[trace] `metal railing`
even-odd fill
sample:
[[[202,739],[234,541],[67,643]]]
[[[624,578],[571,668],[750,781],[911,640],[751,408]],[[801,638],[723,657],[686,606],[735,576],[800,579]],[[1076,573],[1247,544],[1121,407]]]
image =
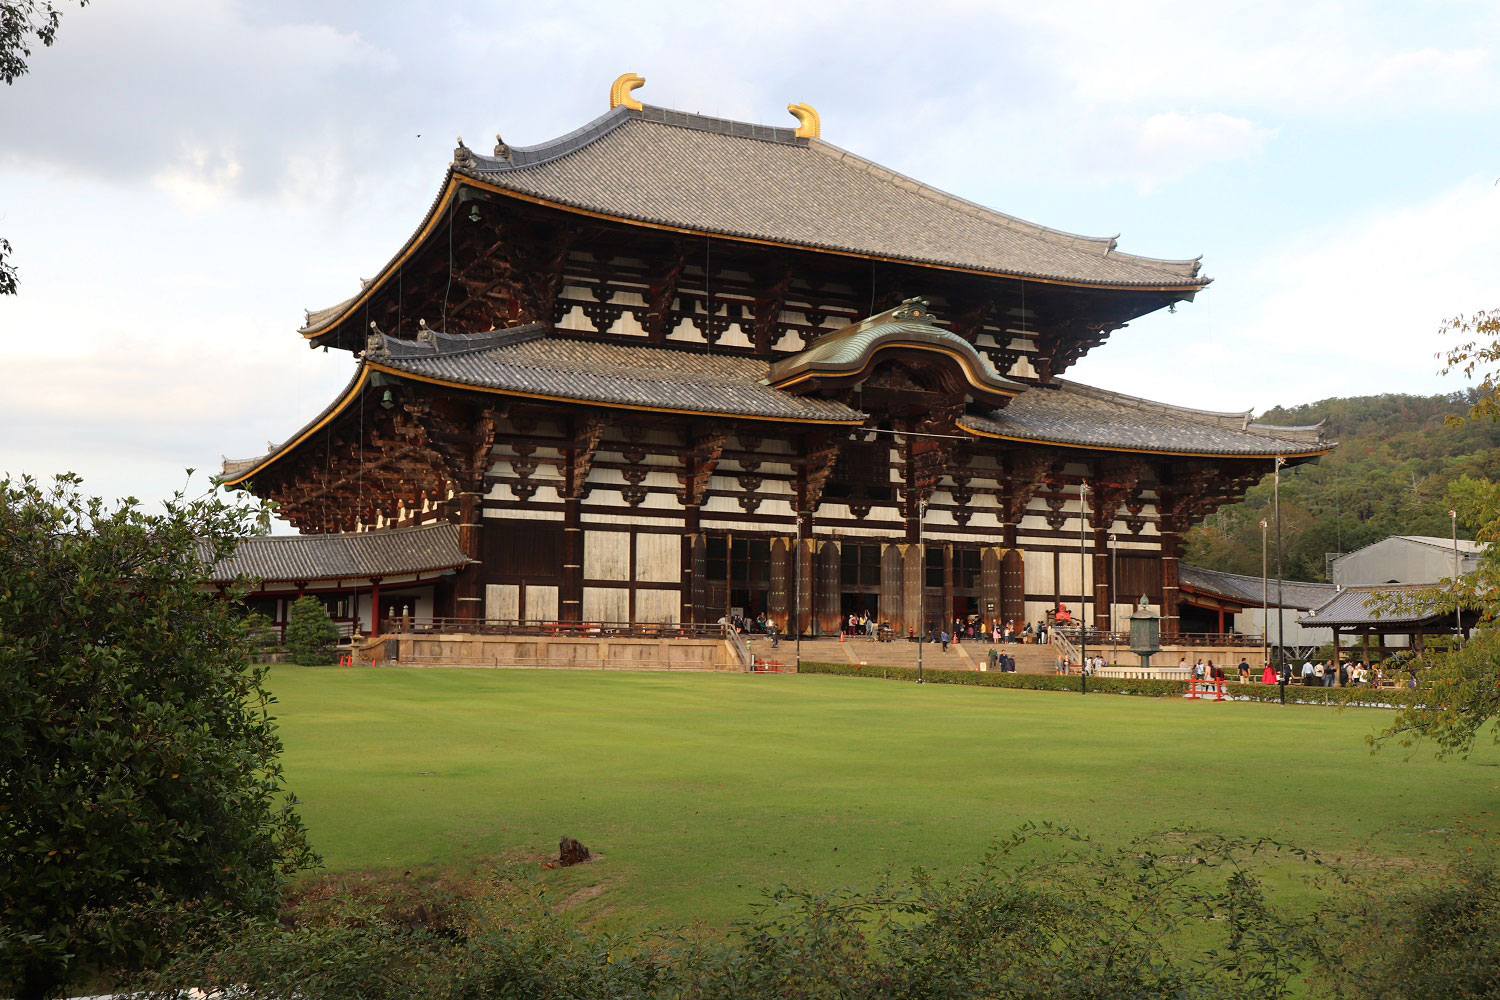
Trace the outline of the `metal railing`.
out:
[[[486,635],[596,638],[601,637],[626,638],[688,638],[720,640],[731,637],[732,631],[727,625],[715,623],[562,622],[549,620],[472,619],[445,617],[401,617],[381,621],[381,635],[388,636],[418,634],[460,633]]]

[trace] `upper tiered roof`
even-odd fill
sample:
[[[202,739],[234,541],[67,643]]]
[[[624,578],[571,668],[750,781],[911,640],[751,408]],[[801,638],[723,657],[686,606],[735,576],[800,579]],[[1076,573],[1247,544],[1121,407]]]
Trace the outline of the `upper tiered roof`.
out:
[[[1114,237],[1086,237],[1037,225],[931,187],[817,138],[798,137],[795,130],[738,122],[650,106],[634,109],[621,105],[571,133],[532,147],[497,146],[494,155],[482,155],[459,143],[447,183],[423,224],[380,275],[347,301],[309,314],[302,334],[312,338],[334,325],[440,224],[451,200],[463,186],[577,213],[641,226],[948,269],[1084,287],[1193,292],[1210,282],[1199,274],[1199,261],[1160,259],[1118,252]]]

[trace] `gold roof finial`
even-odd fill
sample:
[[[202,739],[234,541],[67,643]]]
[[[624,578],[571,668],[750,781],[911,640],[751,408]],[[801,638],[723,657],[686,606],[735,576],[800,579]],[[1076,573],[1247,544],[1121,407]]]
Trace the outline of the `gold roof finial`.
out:
[[[642,110],[642,103],[633,97],[631,92],[640,87],[646,82],[644,78],[632,73],[625,73],[616,79],[610,87],[610,109],[623,105],[630,110],[638,111]]]
[[[805,103],[787,105],[787,110],[798,120],[799,126],[795,133],[796,137],[803,138],[816,138],[820,136],[820,118],[817,112],[809,105]]]

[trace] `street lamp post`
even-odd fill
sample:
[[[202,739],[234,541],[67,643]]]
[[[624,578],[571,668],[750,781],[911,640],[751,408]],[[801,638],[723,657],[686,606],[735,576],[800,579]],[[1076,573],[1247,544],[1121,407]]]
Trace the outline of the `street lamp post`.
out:
[[[1262,662],[1263,669],[1269,663],[1269,637],[1268,604],[1267,563],[1267,536],[1268,522],[1264,518],[1259,522],[1262,530]]]
[[[923,530],[926,503],[919,497],[916,502],[918,510],[917,537],[917,547],[920,585],[918,589],[919,601],[917,637],[918,649],[918,684],[924,684],[923,661],[923,648],[926,629],[926,560],[925,545],[923,541]]]
[[[1284,625],[1285,621],[1283,587],[1282,523],[1279,500],[1280,469],[1284,462],[1283,457],[1277,456],[1275,460],[1275,475],[1273,491],[1273,501],[1276,532],[1276,546],[1278,582],[1278,651],[1277,656],[1281,703],[1285,704],[1289,672],[1285,659]]]
[[[1457,541],[1456,518],[1456,509],[1449,509],[1452,530],[1453,566],[1453,583],[1456,601],[1455,606],[1455,618],[1456,644],[1463,643],[1462,614],[1461,605],[1457,600],[1459,595],[1460,559]]]

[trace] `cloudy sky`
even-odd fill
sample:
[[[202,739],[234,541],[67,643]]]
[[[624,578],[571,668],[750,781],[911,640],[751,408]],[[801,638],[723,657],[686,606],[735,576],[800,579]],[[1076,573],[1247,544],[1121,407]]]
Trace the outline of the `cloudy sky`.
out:
[[[1043,224],[1092,235],[1120,234],[1123,251],[1175,258],[1202,255],[1215,284],[1194,304],[1134,323],[1070,373],[1097,385],[1194,406],[1232,411],[1371,392],[1440,392],[1464,385],[1438,376],[1436,327],[1445,316],[1500,305],[1500,6],[1490,2],[1362,3],[1280,2],[833,2],[524,4],[285,0],[103,0],[65,15],[57,46],[36,52],[30,74],[0,93],[0,233],[14,244],[22,295],[0,300],[0,473],[79,471],[95,493],[159,498],[181,483],[184,469],[258,453],[315,414],[350,375],[349,355],[309,351],[295,332],[303,312],[345,298],[397,250],[436,194],[457,135],[484,150],[498,131],[511,144],[532,144],[567,132],[606,110],[609,83],[625,70],[645,75],[644,102],[750,121],[792,125],[786,104],[807,101],[821,112],[824,139],[960,195]]]

